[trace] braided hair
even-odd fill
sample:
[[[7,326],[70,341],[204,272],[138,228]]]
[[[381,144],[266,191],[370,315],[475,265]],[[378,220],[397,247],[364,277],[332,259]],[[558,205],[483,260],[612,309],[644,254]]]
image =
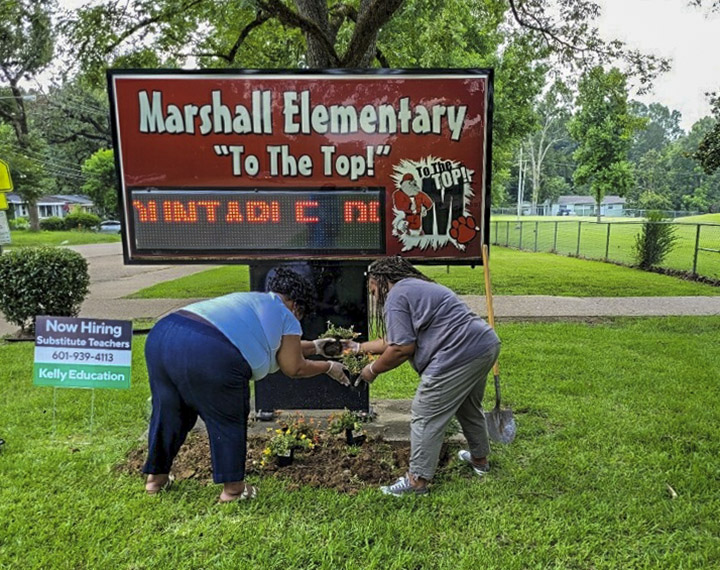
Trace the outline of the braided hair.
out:
[[[293,270],[283,267],[277,267],[274,274],[268,281],[267,290],[283,295],[289,300],[294,302],[299,309],[306,315],[312,313],[315,308],[317,298],[315,288],[310,281]]]
[[[390,286],[405,278],[414,278],[430,282],[435,282],[419,271],[408,261],[400,256],[394,256],[376,260],[368,267],[367,276],[374,279],[377,284],[377,295],[370,309],[370,321],[375,327],[378,334],[383,338],[386,333],[386,326],[384,321],[383,312]]]

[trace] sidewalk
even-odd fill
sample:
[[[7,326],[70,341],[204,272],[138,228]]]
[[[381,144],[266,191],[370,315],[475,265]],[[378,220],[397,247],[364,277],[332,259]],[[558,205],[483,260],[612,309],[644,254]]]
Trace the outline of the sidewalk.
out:
[[[113,319],[155,319],[200,299],[128,299],[122,298],[141,289],[166,281],[210,269],[209,265],[123,265],[121,243],[75,246],[70,248],[81,253],[88,260],[91,283],[89,293],[81,308],[80,316]],[[562,296],[494,296],[495,317],[499,320],[541,320],[574,319],[615,316],[631,316],[720,315],[720,297],[563,297]],[[461,297],[477,315],[487,317],[487,310],[484,295],[466,295]],[[15,333],[18,328],[8,323],[0,315],[0,336]]]

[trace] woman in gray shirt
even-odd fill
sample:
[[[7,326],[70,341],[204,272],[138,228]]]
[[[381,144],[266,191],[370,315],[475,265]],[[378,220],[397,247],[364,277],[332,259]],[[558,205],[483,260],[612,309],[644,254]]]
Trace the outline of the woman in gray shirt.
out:
[[[435,473],[447,425],[453,416],[457,416],[470,449],[458,452],[460,459],[469,463],[480,477],[490,469],[487,459],[489,452],[488,434],[482,404],[487,376],[499,354],[500,342],[492,328],[475,314],[448,288],[436,283],[413,267],[407,260],[398,256],[375,261],[368,269],[368,288],[375,302],[372,317],[381,338],[363,343],[351,343],[351,349],[381,355],[361,372],[360,380],[371,383],[381,374],[397,367],[408,359],[421,378],[411,409],[411,450],[409,471],[394,484],[380,488],[385,494],[428,493],[427,484]]]

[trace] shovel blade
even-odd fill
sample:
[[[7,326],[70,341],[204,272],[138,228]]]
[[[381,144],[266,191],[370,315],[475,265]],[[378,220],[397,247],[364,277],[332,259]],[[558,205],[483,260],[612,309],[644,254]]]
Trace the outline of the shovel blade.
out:
[[[489,437],[495,441],[506,444],[511,442],[515,439],[516,431],[516,424],[511,410],[507,409],[494,408],[493,410],[485,413],[487,428]]]

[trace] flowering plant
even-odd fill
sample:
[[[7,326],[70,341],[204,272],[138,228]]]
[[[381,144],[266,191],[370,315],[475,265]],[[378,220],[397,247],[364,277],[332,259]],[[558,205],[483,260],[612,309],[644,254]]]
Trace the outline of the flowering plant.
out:
[[[357,431],[362,430],[362,418],[359,412],[352,411],[345,409],[344,411],[338,414],[331,414],[328,419],[329,432],[332,434],[338,434],[346,430]]]
[[[332,338],[342,340],[354,340],[361,334],[353,330],[354,326],[346,327],[335,326],[331,321],[327,321],[327,330],[318,338]]]
[[[261,466],[267,465],[275,457],[289,456],[295,450],[309,450],[313,449],[319,440],[313,418],[308,421],[301,415],[299,414],[288,421],[279,422],[280,427],[274,430],[274,435],[271,437],[263,451],[262,455]],[[270,427],[267,431],[273,431]]]
[[[318,443],[319,439],[319,435],[317,431],[317,427],[313,418],[306,420],[303,414],[298,413],[286,420],[281,420],[277,422],[281,430],[294,434],[299,439],[304,435],[303,441],[305,438],[314,443]]]
[[[351,350],[347,349],[340,354],[340,346],[336,355],[340,355],[340,361],[346,366],[352,377],[356,377],[366,365],[370,364],[376,357],[366,353],[355,353]],[[320,335],[320,338],[332,338],[340,340],[354,340],[361,335],[354,331],[352,325],[349,327],[338,327],[328,320],[327,325],[327,329],[324,333]]]

